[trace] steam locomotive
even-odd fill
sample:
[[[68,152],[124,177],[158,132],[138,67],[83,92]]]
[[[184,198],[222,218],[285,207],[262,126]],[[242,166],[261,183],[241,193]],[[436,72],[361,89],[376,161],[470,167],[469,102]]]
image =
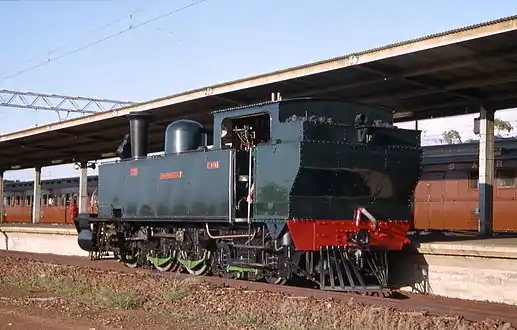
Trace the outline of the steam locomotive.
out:
[[[144,113],[131,113],[129,117],[130,130],[117,150],[120,160],[99,165],[98,214],[79,214],[76,220],[79,247],[90,252],[91,259],[100,259],[112,252],[128,267],[149,266],[161,271],[183,270],[196,275],[208,274],[280,284],[302,278],[325,290],[389,293],[387,252],[401,249],[408,241],[406,236],[411,218],[411,202],[421,171],[420,131],[394,128],[392,113],[387,109],[334,100],[303,98],[269,102],[212,112],[213,120],[213,148],[207,144],[208,131],[200,123],[185,119],[172,122],[165,130],[164,156],[148,156],[148,129],[152,118]]]

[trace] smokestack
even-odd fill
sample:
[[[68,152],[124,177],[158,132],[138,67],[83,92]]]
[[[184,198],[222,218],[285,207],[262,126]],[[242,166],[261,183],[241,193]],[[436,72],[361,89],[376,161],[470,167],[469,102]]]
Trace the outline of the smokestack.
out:
[[[146,113],[135,112],[131,112],[128,116],[130,121],[130,132],[131,154],[133,158],[142,158],[146,157],[148,153],[149,133],[149,121],[150,115]]]

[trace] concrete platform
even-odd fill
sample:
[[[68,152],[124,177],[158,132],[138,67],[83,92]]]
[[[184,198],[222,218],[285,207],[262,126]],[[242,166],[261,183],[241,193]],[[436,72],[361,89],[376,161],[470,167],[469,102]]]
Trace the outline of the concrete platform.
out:
[[[77,241],[77,232],[73,226],[63,225],[58,226],[46,225],[22,225],[12,226],[2,225],[0,228],[0,250],[5,250],[36,253],[47,253],[63,255],[88,256],[88,253],[79,248]]]
[[[462,235],[431,235],[412,237],[412,245],[401,253],[397,253],[392,256],[392,264],[390,278],[404,291],[444,296],[448,297],[472,300],[496,302],[517,305],[517,236],[503,236],[487,239],[479,239],[474,236]]]
[[[494,258],[504,258],[517,259],[517,235],[504,234],[500,234],[492,238],[479,238],[472,234],[440,233],[430,233],[423,235],[409,235],[413,245],[421,254],[430,254],[451,255]]]
[[[390,282],[403,291],[472,300],[496,302],[517,305],[517,237],[500,237],[488,239],[478,239],[474,236],[446,235],[432,235],[410,236],[412,243],[405,251],[390,254]],[[77,244],[77,235],[74,226],[30,225],[14,226],[0,225],[0,250],[6,250],[36,253],[47,253],[63,255],[89,256],[86,252],[80,249]]]
[[[74,224],[62,224],[42,223],[35,224],[29,223],[0,223],[0,228],[21,227],[26,228],[24,227],[37,228],[74,228]]]

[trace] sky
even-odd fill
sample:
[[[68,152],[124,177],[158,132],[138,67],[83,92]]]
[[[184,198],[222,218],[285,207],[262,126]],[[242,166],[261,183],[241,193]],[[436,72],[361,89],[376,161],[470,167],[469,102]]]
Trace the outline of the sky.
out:
[[[183,0],[26,0],[0,0],[0,28],[3,38],[0,48],[0,89],[4,89],[134,101],[145,101],[205,86],[360,51],[515,14],[517,10],[514,0],[494,0],[490,2],[478,0],[391,1],[373,0],[354,1],[338,0]],[[59,117],[53,112],[0,107],[0,135],[57,121]],[[430,144],[445,130],[456,128],[466,140],[472,136],[472,121],[475,115],[418,122]],[[70,164],[43,168],[42,179],[79,175]],[[30,170],[10,171],[5,174],[6,179],[33,180],[34,173]],[[517,110],[497,112],[496,117],[507,120],[517,125]],[[414,127],[414,123],[397,125],[406,128]],[[160,15],[164,17],[140,25]]]

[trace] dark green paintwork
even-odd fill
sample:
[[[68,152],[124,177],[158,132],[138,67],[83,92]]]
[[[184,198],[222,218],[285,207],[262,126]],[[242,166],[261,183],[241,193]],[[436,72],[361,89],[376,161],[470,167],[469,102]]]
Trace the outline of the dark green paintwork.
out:
[[[111,218],[112,209],[117,208],[122,210],[122,218],[127,219],[150,220],[198,219],[228,221],[228,183],[229,177],[228,168],[231,150],[210,150],[189,152],[178,155],[172,155],[103,165],[99,167],[99,218]],[[160,173],[170,173],[173,172],[182,172],[182,177],[174,179],[160,179]],[[219,169],[207,169],[208,161],[219,161]],[[131,176],[130,173],[133,168],[139,169],[137,176]]]
[[[358,130],[354,125],[355,116],[359,113],[366,113],[368,120],[365,126],[372,126],[374,120],[381,120],[387,123],[391,123],[391,114],[382,109],[374,109],[360,105],[320,101],[316,102],[292,102],[280,103],[276,109],[269,105],[263,108],[271,114],[272,137],[271,143],[260,145],[255,149],[255,176],[256,192],[254,206],[254,221],[281,223],[288,219],[352,219],[354,208],[365,207],[378,219],[391,220],[409,220],[411,216],[410,199],[420,175],[421,165],[420,132],[412,130],[403,130],[391,127],[374,127],[375,133],[371,143],[362,143],[359,139]],[[293,114],[310,117],[312,115],[334,120],[330,123],[311,121],[300,119],[289,121]]]
[[[253,221],[267,223],[272,231],[279,231],[287,219],[352,219],[354,207],[365,207],[379,219],[409,220],[411,216],[410,198],[420,176],[421,164],[420,131],[392,128],[392,113],[384,109],[346,102],[304,99],[268,103],[214,113],[214,151],[190,151],[184,154],[103,165],[99,169],[99,218],[111,218],[112,208],[120,208],[124,219],[226,221],[230,217],[228,203],[229,157],[232,149],[220,149],[221,122],[225,119],[259,113],[267,113],[270,117],[270,142],[258,145],[254,150],[254,171],[255,193],[253,209]],[[180,179],[160,180],[159,173],[182,171],[184,176]],[[372,131],[372,142],[362,142],[360,133],[363,128]],[[207,161],[219,160],[219,170],[207,170]],[[132,178],[129,174],[131,168],[138,168],[138,176]],[[356,123],[357,115],[366,115],[362,123]]]

